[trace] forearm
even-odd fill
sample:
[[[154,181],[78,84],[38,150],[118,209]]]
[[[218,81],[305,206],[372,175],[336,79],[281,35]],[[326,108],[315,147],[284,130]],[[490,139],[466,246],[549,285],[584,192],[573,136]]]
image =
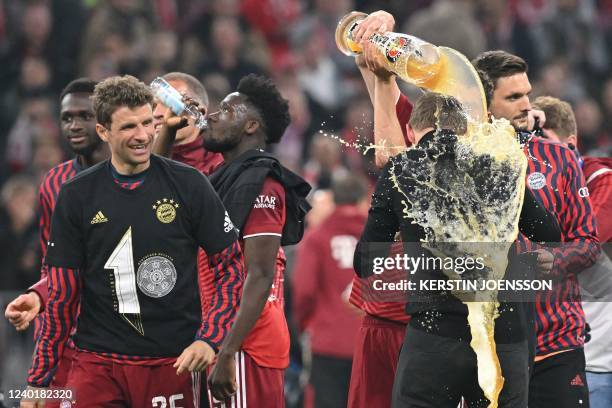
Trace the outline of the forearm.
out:
[[[202,316],[202,324],[196,335],[196,340],[202,340],[211,345],[213,349],[218,350],[236,315],[236,311],[239,305],[244,278],[244,268],[243,255],[238,240],[223,251],[209,257],[209,266],[213,271],[215,288],[208,307]],[[207,273],[200,271],[198,279],[200,290],[205,287],[204,281],[210,277]]]
[[[224,353],[229,355],[233,355],[241,348],[242,344],[258,320],[269,296],[273,280],[273,274],[267,275],[258,271],[249,270],[243,289],[241,300],[241,306],[238,312],[233,326],[222,345],[220,353]]]
[[[364,63],[362,64],[357,62],[358,60],[356,59],[357,66],[361,74],[367,89],[368,94],[372,105],[374,105],[375,99],[375,77],[374,73],[370,71]]]
[[[62,355],[65,343],[68,338],[75,323],[80,297],[80,284],[79,271],[74,269],[50,267],[48,280],[49,297],[41,329],[41,336],[36,346],[31,367],[28,374],[28,384],[39,387],[47,387],[53,378],[55,368]]]
[[[375,76],[374,97],[374,137],[376,148],[376,165],[380,167],[384,166],[390,158],[400,153],[406,149],[406,144],[400,124],[397,118],[396,105],[400,95],[400,91],[394,77],[382,78]]]
[[[170,157],[172,152],[172,148],[176,138],[177,129],[166,127],[168,126],[163,126],[160,131],[160,132],[153,145],[152,152],[158,155],[165,157]]]

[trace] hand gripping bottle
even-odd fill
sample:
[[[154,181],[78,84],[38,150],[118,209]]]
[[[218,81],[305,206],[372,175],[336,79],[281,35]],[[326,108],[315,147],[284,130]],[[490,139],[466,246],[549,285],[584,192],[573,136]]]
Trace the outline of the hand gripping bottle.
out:
[[[207,122],[203,114],[194,106],[185,104],[183,100],[183,96],[164,79],[160,77],[157,77],[151,82],[150,87],[154,95],[159,101],[170,109],[171,109],[174,114],[179,115],[185,114],[195,121],[195,126],[201,129],[206,126]]]
[[[466,57],[457,51],[447,47],[439,47],[410,35],[392,32],[375,33],[367,40],[375,45],[379,53],[380,61],[392,72],[405,81],[426,89],[444,94],[453,96],[462,102],[470,117],[478,122],[485,121],[487,117],[486,102],[482,85],[476,71]],[[345,55],[354,56],[362,54],[362,47],[352,39],[352,32],[368,14],[354,11],[342,17],[337,27],[335,34],[336,45]]]

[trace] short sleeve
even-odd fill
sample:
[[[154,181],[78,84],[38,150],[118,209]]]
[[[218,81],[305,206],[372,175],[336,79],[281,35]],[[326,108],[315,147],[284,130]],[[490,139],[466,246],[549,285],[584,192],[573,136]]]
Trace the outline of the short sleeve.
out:
[[[85,252],[83,228],[80,204],[78,199],[67,186],[69,185],[64,185],[60,191],[56,205],[52,215],[50,237],[47,246],[47,252],[45,256],[44,264],[64,268],[71,268],[76,269],[84,267],[85,256]]]
[[[256,198],[243,229],[242,234],[243,239],[249,238],[254,236],[269,235],[281,236],[285,222],[285,192],[284,188],[279,182],[272,178],[268,177],[264,183],[261,192]]]
[[[194,195],[192,201],[192,210],[194,226],[194,234],[199,246],[205,250],[208,256],[216,254],[225,249],[238,239],[237,234],[233,224],[220,198],[206,177],[197,171],[193,179],[193,185],[189,187],[192,189]]]

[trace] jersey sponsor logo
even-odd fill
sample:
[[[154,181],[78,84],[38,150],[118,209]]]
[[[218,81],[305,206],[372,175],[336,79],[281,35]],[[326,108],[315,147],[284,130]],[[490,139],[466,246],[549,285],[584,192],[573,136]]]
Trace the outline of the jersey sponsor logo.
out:
[[[276,205],[276,201],[277,197],[268,195],[259,195],[255,200],[253,208],[256,209],[263,209],[265,208],[274,210]]]
[[[168,294],[175,286],[177,279],[177,274],[176,269],[172,261],[168,258],[160,254],[156,254],[143,259],[139,264],[137,275],[137,284],[141,291],[148,296],[154,298],[160,298]]]
[[[538,190],[541,189],[546,186],[546,178],[543,173],[538,172],[534,172],[528,176],[527,181],[530,188],[534,190]]]
[[[179,207],[179,204],[172,199],[163,198],[163,199],[157,201],[152,207],[155,212],[157,218],[160,222],[165,223],[171,223],[176,217],[176,211]]]
[[[92,219],[90,223],[93,225],[95,224],[104,223],[109,221],[104,215],[102,212],[103,211],[98,211],[94,217]]]
[[[231,220],[227,211],[225,211],[224,224],[224,232],[228,233],[235,228]]]
[[[583,187],[578,190],[578,192],[579,196],[583,198],[584,198],[589,196],[589,191],[588,187]]]

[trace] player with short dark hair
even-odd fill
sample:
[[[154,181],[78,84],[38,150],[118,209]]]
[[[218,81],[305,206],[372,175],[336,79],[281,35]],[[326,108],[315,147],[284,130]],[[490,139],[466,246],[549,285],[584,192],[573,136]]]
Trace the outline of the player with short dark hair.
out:
[[[71,150],[75,153],[75,157],[54,167],[45,174],[39,189],[39,211],[40,217],[39,228],[41,251],[44,260],[51,223],[51,217],[56,203],[60,188],[63,184],[85,169],[110,157],[108,149],[95,132],[95,115],[90,97],[93,93],[96,82],[86,78],[79,78],[71,82],[62,90],[60,98],[60,128],[62,136],[66,138]],[[41,278],[36,284],[29,288],[27,293],[19,296],[8,305],[5,314],[9,321],[20,331],[26,329],[32,321],[45,306],[48,297],[47,284],[47,269],[43,262],[41,270]],[[59,364],[51,385],[61,387],[65,385],[74,349],[69,343],[62,358]],[[35,331],[35,338],[39,338],[40,320]]]
[[[208,127],[204,129],[204,145],[209,150],[222,153],[226,163],[211,175],[210,180],[227,207],[231,220],[238,229],[244,250],[247,273],[240,308],[233,326],[222,345],[217,362],[209,380],[213,397],[233,406],[284,406],[284,369],[289,365],[289,334],[284,314],[283,277],[286,260],[281,245],[291,245],[300,241],[303,233],[303,218],[309,207],[305,198],[311,188],[305,181],[282,166],[275,157],[263,151],[268,143],[277,143],[290,121],[288,104],[269,79],[255,75],[249,75],[241,79],[236,92],[227,95],[220,105],[220,111],[209,114]]]
[[[527,185],[543,205],[557,216],[562,232],[562,247],[546,250],[539,249],[525,241],[522,250],[536,249],[545,274],[557,277],[558,281],[551,292],[537,293],[535,309],[527,318],[535,320],[535,333],[530,340],[536,344],[529,350],[536,355],[530,382],[529,403],[530,408],[559,407],[588,407],[588,388],[586,380],[583,349],[586,325],[584,313],[580,301],[580,293],[577,274],[594,263],[601,250],[597,236],[594,216],[588,195],[585,177],[575,155],[570,149],[535,136],[533,132],[537,123],[536,117],[540,119],[539,126],[546,126],[546,119],[542,111],[534,111],[529,100],[531,86],[527,73],[527,64],[519,57],[500,50],[482,53],[471,62],[480,74],[485,74],[492,84],[491,98],[488,109],[492,117],[508,119],[515,128],[528,160]]]
[[[77,351],[66,386],[74,391],[77,405],[84,407],[117,406],[172,406],[178,402],[187,407],[200,407],[199,373],[210,364],[232,322],[239,300],[243,277],[242,253],[234,229],[220,200],[205,177],[196,169],[150,154],[154,134],[151,104],[153,97],[148,87],[133,76],[110,77],[96,86],[93,98],[97,121],[96,132],[110,146],[111,158],[85,171],[62,186],[54,213],[45,264],[49,267],[49,298],[28,381],[32,387],[47,387],[71,329],[77,327],[74,338]],[[204,283],[196,268],[196,251],[199,246],[207,251],[217,290],[206,315],[201,314],[199,289]]]

